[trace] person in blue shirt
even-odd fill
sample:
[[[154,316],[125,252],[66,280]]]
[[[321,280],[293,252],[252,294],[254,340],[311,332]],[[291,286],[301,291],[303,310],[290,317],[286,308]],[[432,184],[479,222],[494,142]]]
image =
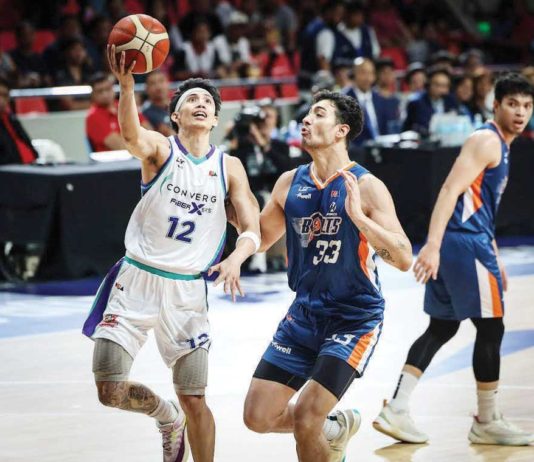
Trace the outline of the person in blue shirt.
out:
[[[440,192],[431,217],[427,241],[421,250],[414,266],[416,280],[425,283],[424,311],[431,317],[428,328],[411,346],[392,398],[384,407],[372,425],[379,431],[404,442],[425,443],[429,437],[416,427],[409,413],[410,397],[420,378],[439,349],[456,334],[462,321],[469,318],[477,330],[473,355],[473,369],[477,387],[478,414],[474,418],[468,438],[474,444],[527,445],[534,442],[534,435],[505,420],[497,409],[496,400],[500,370],[500,349],[504,331],[503,318],[504,314],[503,293],[507,288],[507,275],[499,258],[495,235],[495,223],[498,207],[508,180],[510,144],[524,129],[533,112],[534,86],[517,74],[504,75],[495,85],[494,119],[484,124],[467,139]]]
[[[299,461],[338,462],[344,461],[346,444],[359,428],[360,417],[357,411],[350,409],[329,414],[354,380],[362,376],[378,341],[382,327],[384,306],[375,259],[378,254],[388,263],[403,271],[410,269],[412,260],[411,245],[397,218],[392,198],[385,185],[362,166],[350,161],[348,153],[348,143],[361,132],[363,121],[362,109],[354,98],[330,91],[322,91],[315,95],[312,107],[303,121],[302,145],[314,161],[283,174],[275,184],[272,194],[261,215],[262,250],[268,249],[286,232],[289,286],[295,293],[295,298],[287,313],[281,321],[254,374],[245,403],[244,420],[248,428],[259,433],[273,432],[294,433]],[[301,393],[295,405],[288,403],[301,388]]]

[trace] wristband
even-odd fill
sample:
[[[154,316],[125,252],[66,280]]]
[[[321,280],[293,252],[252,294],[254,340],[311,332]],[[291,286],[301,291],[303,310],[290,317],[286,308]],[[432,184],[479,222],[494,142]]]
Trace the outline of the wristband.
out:
[[[236,246],[240,239],[244,238],[248,238],[252,240],[255,246],[255,248],[254,253],[255,253],[259,250],[260,246],[260,238],[254,232],[248,231],[246,231],[241,234],[238,237],[236,241]]]

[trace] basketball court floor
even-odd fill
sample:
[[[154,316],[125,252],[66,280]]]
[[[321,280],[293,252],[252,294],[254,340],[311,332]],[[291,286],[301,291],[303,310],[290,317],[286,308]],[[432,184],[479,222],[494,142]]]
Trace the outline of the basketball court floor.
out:
[[[91,371],[92,342],[80,334],[81,326],[93,300],[91,296],[70,295],[73,286],[67,285],[56,294],[55,286],[29,287],[26,293],[0,292],[0,462],[96,462],[154,462],[162,460],[159,434],[150,418],[103,407],[98,401]],[[428,445],[402,445],[372,429],[371,422],[380,410],[383,398],[390,398],[410,344],[426,328],[427,318],[422,311],[423,288],[415,283],[412,273],[402,273],[380,263],[382,285],[387,304],[384,332],[364,377],[353,384],[339,406],[359,408],[363,419],[361,429],[348,445],[347,462],[450,462],[506,462],[534,461],[534,447],[514,448],[470,445],[467,436],[476,406],[475,383],[471,368],[474,327],[468,322],[463,323],[457,336],[439,352],[414,394],[412,409],[415,420],[431,437]],[[207,398],[215,416],[217,427],[216,462],[285,462],[296,461],[292,435],[256,435],[242,424],[243,402],[253,370],[292,298],[283,273],[244,278],[243,285],[248,295],[233,305],[220,289],[211,290],[209,297],[213,343],[210,355],[210,374]],[[506,333],[503,345],[499,401],[501,409],[510,421],[534,433],[534,247],[503,248],[503,257],[510,277],[506,303]],[[173,397],[170,373],[160,359],[154,340],[151,336],[134,364],[131,378],[145,383],[164,397]]]

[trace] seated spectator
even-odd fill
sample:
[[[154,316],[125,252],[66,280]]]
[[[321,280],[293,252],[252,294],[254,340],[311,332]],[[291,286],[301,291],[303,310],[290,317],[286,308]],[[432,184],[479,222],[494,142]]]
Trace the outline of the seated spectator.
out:
[[[270,23],[277,29],[281,37],[280,41],[283,45],[284,49],[291,55],[295,50],[296,46],[297,18],[293,9],[285,1],[275,0],[262,0],[260,9],[263,24]]]
[[[234,77],[245,78],[249,76],[249,66],[251,58],[250,43],[247,37],[248,31],[248,18],[245,14],[238,11],[233,11],[229,16],[226,34],[227,41],[231,56],[231,62],[230,77]]]
[[[33,47],[35,36],[35,30],[32,24],[26,21],[22,21],[15,27],[16,48],[11,51],[10,55],[17,68],[18,74],[18,87],[37,87],[46,86],[48,82],[46,75],[45,65],[40,55],[33,51]]]
[[[424,65],[419,62],[415,62],[410,64],[406,70],[405,81],[407,85],[407,92],[412,96],[419,93],[419,92],[424,91],[427,78]]]
[[[57,39],[45,48],[42,56],[49,75],[54,76],[54,74],[59,67],[64,64],[63,57],[64,43],[71,40],[83,37],[82,32],[81,25],[77,17],[72,15],[61,16],[59,27],[57,31]]]
[[[431,68],[428,73],[428,78],[427,89],[419,94],[408,103],[406,118],[403,125],[403,130],[413,130],[418,132],[423,136],[428,136],[429,132],[429,125],[433,114],[438,113],[444,113],[457,110],[457,106],[455,100],[450,94],[451,78],[449,73],[446,69],[440,68]]]
[[[113,24],[107,16],[96,16],[91,21],[88,27],[88,31],[89,37],[86,44],[88,53],[91,59],[92,65],[95,71],[104,71],[108,70],[108,63],[106,55],[106,49],[109,35],[113,26]]]
[[[9,81],[10,83],[15,84],[17,80],[17,69],[15,64],[10,55],[6,52],[0,49],[0,77],[5,79]]]
[[[381,50],[374,29],[366,23],[363,3],[360,1],[351,1],[346,6],[346,13],[344,21],[339,24],[339,29],[350,41],[357,52],[356,57],[364,57],[372,59],[378,58]]]
[[[118,121],[118,102],[115,98],[115,94],[113,88],[113,81],[110,75],[102,73],[97,73],[92,77],[91,82],[92,92],[91,96],[92,104],[87,114],[86,121],[86,133],[93,152],[126,149],[126,145],[120,133],[120,129]],[[141,113],[140,116],[140,124],[146,128],[152,128]]]
[[[455,96],[458,108],[458,115],[466,115],[470,117],[471,122],[475,121],[474,120],[474,115],[471,111],[470,104],[472,100],[473,94],[473,82],[472,78],[468,75],[463,74],[454,78],[453,86],[454,88],[453,92]]]
[[[470,108],[472,113],[475,115],[480,114],[480,115],[484,121],[493,117],[493,75],[491,71],[482,67],[473,73],[473,85],[474,93]]]
[[[141,108],[142,115],[147,119],[154,129],[166,136],[170,136],[176,133],[171,129],[169,110],[169,82],[167,77],[161,70],[155,70],[148,74],[146,80],[146,89],[147,99]]]
[[[265,77],[285,77],[295,75],[295,73],[291,61],[281,43],[281,37],[278,29],[271,25],[266,28],[265,35],[265,51],[258,56],[256,58],[261,70],[261,75]]]
[[[361,134],[352,142],[352,146],[359,146],[369,140],[374,140],[377,136],[394,133],[398,132],[398,126],[399,112],[398,101],[387,100],[376,91],[372,89],[376,79],[376,74],[374,62],[366,58],[356,58],[354,65],[354,85],[344,90],[344,93],[357,99],[361,106],[364,113],[364,125]]]
[[[29,137],[15,115],[11,113],[9,106],[10,102],[9,94],[10,84],[8,80],[0,77],[0,165],[11,164],[28,164],[34,162],[38,156],[36,151],[33,147]]]
[[[53,85],[58,86],[85,85],[89,84],[93,71],[82,38],[73,38],[62,41],[62,53],[61,64],[55,71],[52,78]],[[61,109],[66,110],[76,110],[87,109],[90,104],[89,100],[85,97],[80,97],[65,96],[60,99]]]
[[[430,59],[430,63],[429,63],[431,67],[438,67],[446,69],[452,75],[454,68],[455,60],[455,56],[449,52],[445,50],[440,50],[431,55]]]
[[[212,11],[211,10],[210,0],[189,0],[190,11],[183,17],[179,23],[179,28],[184,40],[189,41],[193,41],[193,32],[199,22],[203,23],[207,23],[209,30],[209,34],[208,41],[224,32],[221,22],[217,14]]]
[[[200,21],[192,28],[191,40],[184,43],[182,49],[178,50],[174,56],[173,75],[176,80],[185,80],[192,77],[213,78],[224,78],[227,74],[230,61],[230,56],[229,49],[224,53],[220,46],[220,41],[217,46],[210,38],[211,34],[210,28],[208,23],[204,21]]]
[[[460,63],[463,67],[464,73],[470,76],[473,76],[475,72],[479,69],[484,66],[484,56],[482,51],[473,48],[460,55],[459,59]]]
[[[389,98],[393,96],[396,92],[396,79],[395,74],[394,65],[393,61],[389,58],[382,58],[377,60],[376,61],[376,72],[377,76],[376,87],[377,91],[385,98]]]

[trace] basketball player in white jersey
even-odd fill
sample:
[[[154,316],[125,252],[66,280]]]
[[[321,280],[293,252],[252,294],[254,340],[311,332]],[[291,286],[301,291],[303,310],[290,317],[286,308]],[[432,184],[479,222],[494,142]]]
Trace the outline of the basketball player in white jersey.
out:
[[[111,69],[120,84],[119,121],[122,136],[130,152],[142,162],[142,198],[137,205],[129,222],[125,237],[126,255],[112,269],[100,287],[92,310],[84,326],[84,333],[95,340],[93,366],[99,399],[104,405],[145,414],[155,418],[163,438],[164,462],[183,462],[188,457],[188,437],[194,462],[212,462],[214,457],[215,423],[204,397],[207,380],[208,351],[211,340],[207,315],[206,278],[217,277],[215,284],[224,283],[225,292],[231,292],[233,301],[238,292],[243,295],[239,281],[241,264],[259,248],[259,208],[252,195],[244,168],[237,158],[227,156],[209,143],[210,132],[217,123],[221,102],[219,92],[208,80],[190,79],[180,86],[170,104],[170,118],[178,136],[168,137],[140,127],[134,93],[133,64],[126,69],[124,52],[118,64],[112,47],[107,50]],[[176,402],[164,400],[142,384],[130,382],[128,376],[134,358],[144,343],[152,327],[161,356],[173,372],[173,382],[184,414]],[[218,264],[224,246],[226,226],[225,199],[228,195],[245,230],[236,243],[236,248],[227,259]]]

